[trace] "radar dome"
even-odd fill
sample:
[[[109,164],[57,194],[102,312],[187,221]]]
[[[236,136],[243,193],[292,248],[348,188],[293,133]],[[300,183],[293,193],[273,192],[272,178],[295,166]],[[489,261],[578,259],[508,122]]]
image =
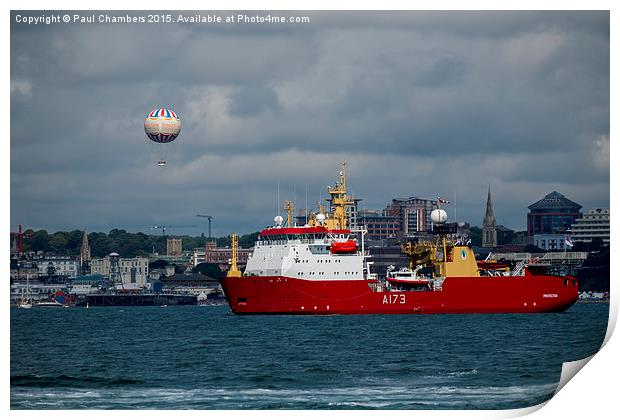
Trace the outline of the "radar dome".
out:
[[[441,209],[436,209],[431,212],[431,219],[432,223],[437,224],[442,224],[446,222],[447,220],[447,214],[445,210]]]
[[[274,221],[277,227],[278,226],[282,226],[284,220],[282,216],[278,215],[274,217]]]
[[[322,225],[324,223],[326,216],[324,214],[320,213],[316,215],[316,219],[318,223]]]

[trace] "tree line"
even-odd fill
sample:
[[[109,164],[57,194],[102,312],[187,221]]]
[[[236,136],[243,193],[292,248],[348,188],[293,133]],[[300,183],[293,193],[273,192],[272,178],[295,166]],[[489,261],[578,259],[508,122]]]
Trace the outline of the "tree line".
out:
[[[92,257],[103,257],[117,251],[122,257],[129,257],[146,256],[155,252],[161,255],[166,254],[166,242],[167,236],[161,235],[151,235],[140,232],[132,233],[122,229],[112,229],[109,233],[99,232],[88,233],[88,239]],[[77,230],[49,233],[45,230],[34,230],[28,229],[23,234],[23,252],[38,252],[51,253],[59,255],[79,255],[83,237],[83,231]],[[191,250],[195,248],[202,248],[206,246],[207,240],[205,236],[174,235],[175,238],[181,238],[183,250]],[[239,236],[239,247],[244,248],[251,248],[258,237],[258,232]],[[218,247],[230,247],[232,238],[228,237],[213,238]]]

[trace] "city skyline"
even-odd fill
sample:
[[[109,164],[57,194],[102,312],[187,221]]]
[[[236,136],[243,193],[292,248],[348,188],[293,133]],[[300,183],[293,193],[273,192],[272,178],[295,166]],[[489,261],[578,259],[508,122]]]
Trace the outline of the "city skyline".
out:
[[[194,233],[207,232],[207,224],[195,214],[213,215],[213,236],[254,232],[273,222],[278,200],[295,199],[297,209],[305,207],[306,185],[309,208],[328,196],[325,187],[335,181],[342,161],[347,160],[349,192],[361,199],[360,208],[384,209],[395,197],[456,198],[458,219],[482,227],[489,184],[497,224],[525,231],[528,206],[555,190],[588,209],[609,206],[609,12],[295,12],[310,17],[309,24],[279,25],[25,25],[16,23],[16,15],[41,15],[39,11],[11,13],[11,227],[57,230],[108,231],[113,228],[157,234],[150,226],[196,225]],[[161,106],[173,108],[184,120],[180,136],[170,149],[167,168],[156,167],[156,156],[143,131],[145,114]],[[450,218],[454,215],[452,202],[447,210]]]
[[[200,224],[192,225],[175,225],[143,226],[139,227],[133,226],[114,226],[107,229],[89,229],[89,226],[77,227],[72,227],[65,229],[51,230],[44,227],[35,228],[26,226],[22,226],[22,231],[31,230],[45,230],[50,234],[57,232],[67,232],[75,230],[82,230],[86,233],[109,233],[112,229],[124,230],[131,233],[137,233],[139,232],[156,236],[178,237],[185,236],[195,237],[202,236],[209,237],[208,232],[208,222],[197,222]],[[454,221],[458,210],[454,208],[454,202],[446,200],[441,206],[447,213],[449,222]],[[254,233],[274,224],[273,221],[252,231],[242,232],[232,232],[219,235],[211,235],[212,238],[228,237],[232,233],[237,233],[242,235]],[[384,216],[389,207],[387,204],[384,208],[372,209],[361,206],[357,209],[360,213],[365,211],[376,212]],[[479,224],[457,217],[456,220],[460,223],[465,223],[472,227],[483,228],[484,222]],[[294,220],[303,217],[305,208],[298,207],[293,202],[295,211]],[[395,197],[394,200],[405,200],[414,198],[431,201],[436,200],[437,197],[431,198],[414,196],[406,197]],[[522,229],[517,229],[498,223],[497,226],[509,229],[516,232],[523,232],[527,233],[527,228]],[[592,211],[600,210],[602,208],[592,208],[590,209],[582,209],[581,214],[585,214]],[[323,200],[324,209],[329,209],[329,201]],[[309,206],[309,212],[318,212],[318,205],[315,209]],[[283,207],[279,214],[286,217],[286,211]],[[531,211],[527,210],[526,217]],[[609,207],[606,207],[605,210],[609,211]],[[355,197],[357,199],[363,201],[363,199]],[[204,217],[201,214],[196,217]],[[189,219],[188,223],[194,222]],[[299,225],[298,221],[294,224]]]

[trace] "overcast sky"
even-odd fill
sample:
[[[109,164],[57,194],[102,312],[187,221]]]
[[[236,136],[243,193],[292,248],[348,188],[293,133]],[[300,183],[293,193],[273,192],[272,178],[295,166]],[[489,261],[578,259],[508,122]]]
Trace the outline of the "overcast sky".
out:
[[[42,12],[11,12],[11,225],[37,229],[107,231],[114,227],[150,233],[152,225],[198,226],[192,229],[170,228],[169,233],[206,233],[206,221],[195,214],[212,214],[214,236],[253,232],[271,223],[276,212],[278,181],[281,199],[295,199],[298,208],[305,207],[306,189],[310,205],[327,196],[325,188],[336,180],[341,160],[348,163],[348,187],[367,209],[382,209],[395,197],[456,198],[458,220],[481,226],[490,184],[497,223],[524,231],[528,206],[555,189],[586,208],[609,207],[609,14],[605,12],[361,12],[293,13],[310,17],[310,24],[69,24],[29,25],[16,22],[18,16],[40,16]],[[182,132],[167,152],[168,167],[155,166],[161,151],[143,133],[145,114],[158,107],[171,107],[183,120]],[[446,208],[452,220],[455,206]],[[116,10],[108,15],[125,16]],[[233,13],[217,12],[223,18]]]

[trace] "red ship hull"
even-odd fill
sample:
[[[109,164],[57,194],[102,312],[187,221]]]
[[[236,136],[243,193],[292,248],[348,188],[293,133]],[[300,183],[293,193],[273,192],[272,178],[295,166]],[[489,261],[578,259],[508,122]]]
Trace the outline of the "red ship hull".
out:
[[[431,291],[388,291],[378,292],[371,289],[375,281],[359,280],[308,280],[278,276],[227,277],[220,281],[232,311],[236,314],[305,314],[309,315],[328,314],[412,314],[457,313],[506,313],[561,312],[574,304],[578,296],[578,287],[576,278],[529,274],[526,269],[526,276],[502,277],[448,277],[443,283],[441,290]]]

